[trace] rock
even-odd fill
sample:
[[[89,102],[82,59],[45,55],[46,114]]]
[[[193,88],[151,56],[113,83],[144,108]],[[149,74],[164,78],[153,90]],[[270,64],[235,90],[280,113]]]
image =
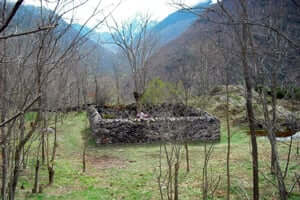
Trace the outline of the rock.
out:
[[[97,144],[124,143],[146,143],[163,140],[188,140],[192,141],[196,140],[205,141],[220,141],[220,121],[213,116],[200,110],[196,110],[190,107],[187,107],[182,104],[170,105],[172,104],[161,104],[163,105],[155,106],[151,105],[145,107],[146,113],[149,113],[153,117],[142,119],[135,119],[123,118],[125,114],[120,114],[120,119],[103,119],[96,109],[92,107],[88,107],[88,112],[91,130]],[[129,110],[122,109],[123,113],[135,113],[130,111],[130,110],[135,108],[131,105],[130,105],[125,108]],[[107,109],[112,112],[115,117],[119,110],[114,111],[111,107]],[[105,108],[98,108],[98,109],[106,113]]]
[[[54,134],[55,132],[54,128],[50,127],[46,128],[43,128],[41,131],[42,133],[47,134]]]
[[[290,141],[291,139],[296,140],[300,140],[300,132],[295,133],[294,135],[287,137],[277,137],[276,140],[279,141],[285,142],[286,141]]]
[[[97,128],[97,122],[98,122],[102,119],[101,116],[95,108],[96,107],[90,106],[87,108],[88,118],[92,129]]]

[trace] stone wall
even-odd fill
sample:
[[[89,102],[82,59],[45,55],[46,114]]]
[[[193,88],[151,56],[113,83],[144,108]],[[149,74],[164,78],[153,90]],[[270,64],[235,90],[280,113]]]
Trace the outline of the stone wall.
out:
[[[162,103],[164,104],[156,105],[143,105],[143,112],[149,114],[152,118],[159,117],[193,117],[201,116],[205,114],[205,112],[199,109],[196,109],[179,103],[177,104],[172,104]],[[136,104],[128,104],[130,105],[116,106],[100,106],[96,107],[96,108],[101,115],[105,117],[107,116],[110,118],[121,119],[135,118],[137,114],[136,109],[137,111]]]
[[[220,124],[219,120],[207,113],[202,111],[193,110],[189,107],[178,109],[182,111],[181,115],[172,113],[175,109],[172,110],[168,109],[164,109],[162,114],[165,117],[153,117],[153,111],[151,117],[146,119],[124,118],[114,119],[104,119],[94,107],[91,106],[87,109],[89,118],[92,134],[95,139],[97,144],[128,143],[146,143],[164,140],[178,140],[201,141],[220,141]],[[110,115],[116,115],[111,107],[109,109]],[[108,113],[103,108],[102,113]],[[158,109],[151,108],[157,111],[156,113],[158,116]],[[192,116],[185,116],[189,114]],[[134,115],[127,115],[132,117]]]

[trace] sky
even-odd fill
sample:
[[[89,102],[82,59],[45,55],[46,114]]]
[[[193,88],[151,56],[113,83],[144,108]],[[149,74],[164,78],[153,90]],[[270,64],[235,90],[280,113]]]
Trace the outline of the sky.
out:
[[[173,12],[176,11],[176,7],[169,5],[173,0],[89,0],[87,3],[77,9],[74,14],[76,22],[80,24],[84,23],[94,10],[98,3],[101,2],[99,7],[102,11],[87,25],[91,27],[110,13],[112,13],[112,15],[116,21],[120,22],[128,20],[138,14],[147,14],[151,16],[152,20],[159,21],[163,19]],[[201,2],[205,2],[208,0],[180,0],[180,2],[183,2],[190,6],[194,5]],[[55,4],[46,2],[55,2],[58,0],[44,0],[44,5],[52,10]],[[24,4],[28,4],[40,6],[40,0],[25,0]],[[68,21],[68,19],[72,17],[72,13],[68,13],[64,18]],[[75,0],[75,5],[79,3],[87,0]],[[105,31],[105,26],[99,27],[100,31]],[[62,2],[70,2],[73,0],[62,0]],[[72,6],[70,4],[64,8]],[[107,19],[109,24],[111,19]]]

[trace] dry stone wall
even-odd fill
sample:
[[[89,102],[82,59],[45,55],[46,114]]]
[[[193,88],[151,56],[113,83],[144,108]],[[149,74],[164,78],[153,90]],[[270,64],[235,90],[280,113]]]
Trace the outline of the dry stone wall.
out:
[[[213,116],[205,112],[199,110],[195,110],[190,107],[185,107],[177,105],[177,110],[168,105],[169,106],[163,106],[164,110],[160,106],[151,108],[147,113],[150,113],[151,118],[143,119],[137,119],[133,117],[135,113],[131,114],[130,115],[131,109],[123,110],[123,116],[117,108],[115,113],[111,107],[106,110],[104,108],[96,109],[95,107],[91,106],[87,109],[91,128],[92,134],[97,144],[129,143],[147,143],[156,141],[167,140],[211,141],[220,141],[220,121]],[[120,115],[120,118],[112,119],[104,119],[101,115],[101,113],[105,113],[110,116]],[[159,110],[161,110],[161,114],[159,114]],[[165,117],[157,117],[160,115]],[[98,110],[102,111],[100,114]]]

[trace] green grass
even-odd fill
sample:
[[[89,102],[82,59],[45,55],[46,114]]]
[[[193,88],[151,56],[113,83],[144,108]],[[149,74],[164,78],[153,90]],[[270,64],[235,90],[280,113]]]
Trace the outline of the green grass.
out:
[[[35,112],[27,112],[25,115],[25,120],[28,121],[33,121],[36,117],[37,113]]]
[[[39,199],[48,200],[111,200],[115,199],[132,200],[154,200],[159,199],[159,193],[157,181],[159,157],[159,144],[109,145],[97,147],[90,140],[87,152],[87,172],[82,174],[82,163],[83,133],[87,130],[89,130],[85,113],[76,114],[72,113],[65,119],[63,124],[59,125],[58,132],[58,140],[59,144],[55,166],[55,183],[51,186],[45,188],[42,194],[31,194],[34,172],[33,167],[27,170],[21,178],[18,190],[18,199],[39,200]],[[251,174],[252,172],[249,139],[244,129],[238,128],[232,128],[232,146],[231,163],[232,185],[231,189],[232,199],[246,199],[245,194],[251,199],[252,178]],[[182,150],[179,181],[179,192],[181,200],[188,200],[201,199],[201,195],[203,156],[203,143],[197,142],[190,144],[191,171],[188,175],[185,171],[185,164],[184,151]],[[220,184],[215,194],[215,199],[225,199],[226,189],[226,128],[222,125],[221,132],[222,130],[221,142],[215,145],[209,169],[209,174],[215,181],[220,175],[221,179]],[[270,149],[267,140],[258,137],[260,168],[260,173],[265,175],[267,179],[260,175],[260,181],[261,199],[277,199],[276,189],[268,180],[273,180],[269,173],[269,161]],[[290,171],[286,181],[288,186],[291,185],[294,173],[300,171],[299,160],[295,155],[295,147],[294,145],[290,166]],[[46,166],[43,166],[41,172],[41,184],[47,185],[47,171]],[[283,144],[279,144],[280,155],[282,159],[286,158],[287,152],[287,146]],[[299,191],[293,194],[289,199],[299,199],[300,195]],[[22,184],[26,188],[23,190],[19,189]],[[165,162],[163,164],[165,170]]]

